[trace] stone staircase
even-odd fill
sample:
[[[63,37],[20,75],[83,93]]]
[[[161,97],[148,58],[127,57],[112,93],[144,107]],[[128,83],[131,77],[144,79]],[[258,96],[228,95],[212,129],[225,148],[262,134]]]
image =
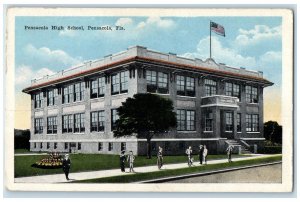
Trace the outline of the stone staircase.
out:
[[[229,145],[235,146],[234,147],[234,153],[239,153],[239,149],[238,149],[240,146],[241,150],[241,154],[252,154],[246,146],[247,145],[243,145],[240,141],[239,143],[238,141],[234,139],[230,139],[225,141],[229,147]]]

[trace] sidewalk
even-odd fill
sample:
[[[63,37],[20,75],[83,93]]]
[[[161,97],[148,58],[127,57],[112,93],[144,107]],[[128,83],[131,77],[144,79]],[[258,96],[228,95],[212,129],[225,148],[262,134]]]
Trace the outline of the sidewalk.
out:
[[[100,178],[117,176],[124,175],[131,175],[135,173],[129,173],[127,168],[125,173],[123,173],[118,169],[105,170],[74,173],[71,172],[69,175],[70,181],[65,180],[65,176],[62,170],[62,174],[57,174],[38,176],[25,177],[15,178],[15,182],[18,183],[63,183],[72,181],[77,180],[82,180]],[[155,166],[151,166],[137,167],[134,169],[136,173],[143,173],[150,172],[159,171],[156,165]],[[163,166],[162,170],[175,169],[184,168],[188,167],[187,163],[180,163],[176,164],[167,164]],[[233,158],[233,161],[238,161],[245,160],[263,158],[261,157],[277,156],[275,155],[255,155],[255,156],[240,158]],[[214,160],[208,161],[208,164],[216,164],[221,163],[228,162],[227,159],[220,159],[218,160]],[[199,162],[194,162],[194,166],[206,166],[204,165],[200,165]]]

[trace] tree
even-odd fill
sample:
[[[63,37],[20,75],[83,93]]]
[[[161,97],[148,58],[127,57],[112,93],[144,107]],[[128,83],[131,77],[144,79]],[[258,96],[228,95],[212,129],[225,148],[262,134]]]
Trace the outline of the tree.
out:
[[[116,122],[116,128],[114,131],[114,136],[117,137],[129,136],[136,135],[137,138],[146,138],[147,142],[147,157],[151,159],[151,140],[154,135],[158,135],[168,131],[171,127],[175,127],[177,123],[176,118],[176,114],[173,110],[173,102],[170,100],[154,94],[136,94],[131,98],[127,98],[125,102],[122,103],[122,106],[117,109],[118,114],[119,118]]]
[[[277,122],[273,121],[269,121],[264,123],[264,136],[266,139],[267,140],[273,143],[282,144],[282,126],[280,126]]]
[[[29,151],[30,147],[29,141],[30,139],[30,130],[24,130],[14,129],[14,148],[17,149],[28,149]]]

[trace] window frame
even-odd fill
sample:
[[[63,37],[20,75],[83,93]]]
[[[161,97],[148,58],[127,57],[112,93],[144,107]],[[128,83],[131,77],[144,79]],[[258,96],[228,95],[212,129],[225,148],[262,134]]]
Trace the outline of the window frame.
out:
[[[214,126],[213,113],[211,112],[206,112],[205,115],[205,124],[204,129],[205,127],[205,132],[213,132]]]
[[[34,134],[43,134],[43,118],[35,118],[34,121]]]
[[[233,112],[231,112],[227,111],[226,113],[225,111],[225,132],[233,132]]]
[[[39,92],[35,94],[34,95],[34,108],[38,109],[36,108],[41,108],[43,107],[43,103],[44,97],[42,90],[41,92]]]
[[[102,97],[106,96],[105,95],[106,87],[105,80],[105,76],[100,76],[102,77],[95,78],[90,81],[90,87],[91,85],[90,94],[90,98],[92,99]]]
[[[57,134],[57,122],[58,124],[57,116],[49,116],[51,117],[47,117],[47,134]]]
[[[78,113],[74,114],[73,124],[74,126],[74,133],[84,133],[85,131],[85,113]]]
[[[177,126],[177,131],[196,131],[196,112],[195,110],[185,109],[178,109],[176,110]],[[192,115],[193,113],[193,117]]]
[[[193,77],[178,75],[176,75],[176,87],[177,95],[182,96],[196,97],[195,96],[196,92],[195,91],[195,78]]]
[[[111,109],[111,131],[114,131],[116,127],[116,122],[119,118],[119,116],[117,110],[118,109]]]
[[[247,85],[245,88],[246,100],[247,103],[252,103],[252,104],[256,103],[255,104],[259,103],[258,92],[258,87],[254,87],[254,86]]]
[[[150,70],[146,70],[146,80],[147,92],[151,93],[168,94],[169,92],[169,74],[161,71]]]
[[[101,111],[93,111],[89,114],[91,114],[91,119],[90,119],[91,121],[90,132],[104,132],[105,128],[105,111],[103,110],[99,110]],[[101,116],[101,121],[100,119]]]
[[[205,95],[206,97],[211,96],[217,95],[217,81],[216,81],[212,79],[204,79],[204,83]]]
[[[257,114],[246,114],[246,132],[260,132],[259,125],[259,115]]]
[[[123,71],[122,71],[112,74],[111,77],[111,95],[121,94],[123,93],[127,93],[128,91],[129,75],[129,71],[127,70]]]

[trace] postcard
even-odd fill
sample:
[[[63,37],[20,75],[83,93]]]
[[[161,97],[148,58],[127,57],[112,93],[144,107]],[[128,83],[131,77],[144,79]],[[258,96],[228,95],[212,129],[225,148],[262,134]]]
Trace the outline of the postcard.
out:
[[[292,192],[293,185],[293,11],[286,9],[196,9],[104,8],[21,8],[8,8],[6,18],[6,31],[5,102],[5,173],[6,189],[16,191],[78,191],[191,192]]]

